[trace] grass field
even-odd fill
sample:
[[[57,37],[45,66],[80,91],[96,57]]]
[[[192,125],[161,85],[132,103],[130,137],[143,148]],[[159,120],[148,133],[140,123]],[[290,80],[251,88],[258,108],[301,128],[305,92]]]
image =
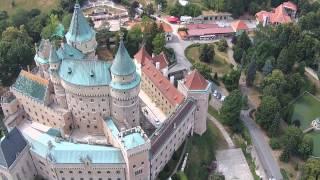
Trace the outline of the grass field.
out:
[[[186,166],[185,173],[190,180],[207,180],[209,175],[208,172],[207,167],[215,158],[215,151],[218,147],[220,148],[227,147],[227,145],[219,131],[212,123],[208,121],[207,131],[201,136],[195,135],[194,136],[190,138],[187,151],[189,152],[189,159]]]
[[[190,62],[199,62],[208,65],[213,69],[211,70],[215,73],[216,71],[220,77],[221,76],[231,71],[231,68],[229,64],[227,63],[227,59],[228,57],[226,53],[218,51],[216,46],[214,43],[215,49],[215,55],[214,59],[212,63],[206,63],[200,62],[199,58],[200,54],[200,45],[196,46],[188,47],[185,51],[186,56]]]
[[[300,128],[303,130],[311,126],[310,125],[310,124],[315,118],[320,117],[320,101],[308,93],[305,93],[305,94],[298,98],[291,106],[293,114],[292,113],[291,121],[299,120],[301,124]],[[314,140],[314,155],[320,157],[320,132],[312,132],[311,131],[310,136],[311,134]]]
[[[4,10],[11,14],[17,9],[21,8],[23,9],[30,10],[36,8],[41,10],[42,11],[46,12],[56,7],[58,3],[59,0],[0,0],[0,10]],[[12,2],[14,1],[15,6],[12,6]]]

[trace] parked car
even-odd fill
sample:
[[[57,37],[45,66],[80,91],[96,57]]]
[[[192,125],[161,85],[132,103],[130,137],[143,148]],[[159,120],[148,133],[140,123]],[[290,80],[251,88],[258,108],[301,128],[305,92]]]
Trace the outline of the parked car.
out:
[[[226,96],[222,96],[220,100],[222,102],[225,100]]]

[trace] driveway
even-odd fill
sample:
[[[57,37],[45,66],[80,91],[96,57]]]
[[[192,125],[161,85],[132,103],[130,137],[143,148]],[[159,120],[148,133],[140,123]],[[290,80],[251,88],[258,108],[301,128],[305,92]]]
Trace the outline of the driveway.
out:
[[[269,145],[266,141],[263,135],[262,131],[254,121],[250,118],[249,114],[250,110],[246,110],[248,111],[241,111],[240,118],[244,123],[244,125],[248,128],[252,141],[252,143],[255,149],[261,163],[263,169],[268,177],[269,178],[273,178],[276,180],[282,180],[283,178],[281,174],[279,166],[275,159],[273,158],[271,149]]]

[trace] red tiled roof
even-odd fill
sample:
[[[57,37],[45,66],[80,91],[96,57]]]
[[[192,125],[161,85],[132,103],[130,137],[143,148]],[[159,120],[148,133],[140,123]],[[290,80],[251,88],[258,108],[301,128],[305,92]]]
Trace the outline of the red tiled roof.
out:
[[[173,32],[173,31],[172,27],[168,24],[164,22],[160,22],[159,21],[158,26],[162,28],[164,32]]]
[[[189,24],[185,27],[189,30],[198,29],[204,29],[212,28],[216,28],[220,27],[216,24]]]
[[[290,9],[294,11],[297,11],[297,5],[294,3],[290,1],[286,2],[284,2],[283,5],[285,8]]]
[[[285,3],[281,4],[276,8],[275,8],[273,12],[261,11],[257,13],[256,12],[256,17],[259,22],[263,22],[264,21],[264,17],[268,17],[270,21],[270,23],[274,24],[275,23],[280,23],[280,24],[292,22],[292,20],[290,16],[287,13],[285,9],[286,8],[291,9],[295,11],[297,10],[297,6],[294,3],[290,2],[283,2]]]
[[[191,74],[187,75],[187,77],[185,79],[185,83],[184,83],[186,87],[190,90],[203,90],[207,88],[208,84],[207,80],[196,70],[193,70]]]
[[[171,16],[167,18],[167,22],[168,20],[171,24],[171,22],[175,23],[179,21],[179,18],[178,18],[174,16]]]
[[[219,27],[217,28],[212,28],[202,29],[198,29],[188,30],[188,36],[197,36],[208,35],[219,34],[223,34],[234,33],[233,29],[230,27]]]
[[[177,90],[169,81],[169,80],[162,75],[160,71],[158,71],[154,65],[150,62],[146,62],[145,64],[146,65],[142,67],[142,71],[144,74],[146,76],[151,80],[156,87],[156,88],[160,90],[160,92],[164,95],[171,105],[175,106],[180,104],[182,103],[184,99],[184,95]]]
[[[287,23],[291,22],[291,20],[290,15],[289,17],[283,6],[283,4],[282,4],[280,5],[276,8],[274,13],[272,14],[270,19],[271,23]]]
[[[239,30],[248,30],[248,28],[246,24],[242,20],[239,20],[235,21],[231,23],[231,28],[232,26],[233,30],[237,32]]]
[[[144,46],[145,45],[143,45],[138,52],[134,55],[134,59],[135,59],[142,65],[143,65],[147,62],[145,61],[152,61],[152,58],[146,50]]]
[[[257,18],[259,22],[263,22],[264,21],[264,17],[268,17],[270,20],[270,18],[272,14],[272,12],[268,12],[263,10],[264,11],[261,11],[257,13],[256,14],[256,18]]]
[[[153,57],[153,64],[156,65],[156,62],[160,62],[160,69],[162,69],[168,66],[168,64],[169,64],[166,56],[164,52],[162,52],[158,55]]]

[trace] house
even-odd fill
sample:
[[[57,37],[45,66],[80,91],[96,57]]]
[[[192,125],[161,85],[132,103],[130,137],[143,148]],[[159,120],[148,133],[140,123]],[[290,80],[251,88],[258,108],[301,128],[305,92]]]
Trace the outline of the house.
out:
[[[172,27],[168,24],[164,22],[163,23],[162,21],[158,23],[158,27],[164,31],[165,35],[165,40],[167,41],[171,41],[173,37],[173,31]]]
[[[292,2],[288,1],[281,4],[273,10],[270,12],[263,10],[255,14],[256,18],[257,24],[261,24],[264,26],[270,24],[275,25],[280,24],[284,24],[292,22],[296,16],[297,8],[297,6]]]
[[[202,11],[202,14],[200,16],[193,18],[193,22],[196,23],[206,23],[214,21],[218,21],[225,20],[225,21],[232,20],[231,13],[225,12],[216,12],[211,10],[209,11]]]
[[[237,35],[242,33],[243,32],[247,32],[249,29],[245,22],[241,20],[236,20],[238,21],[235,21],[231,23],[231,27],[236,34]]]

